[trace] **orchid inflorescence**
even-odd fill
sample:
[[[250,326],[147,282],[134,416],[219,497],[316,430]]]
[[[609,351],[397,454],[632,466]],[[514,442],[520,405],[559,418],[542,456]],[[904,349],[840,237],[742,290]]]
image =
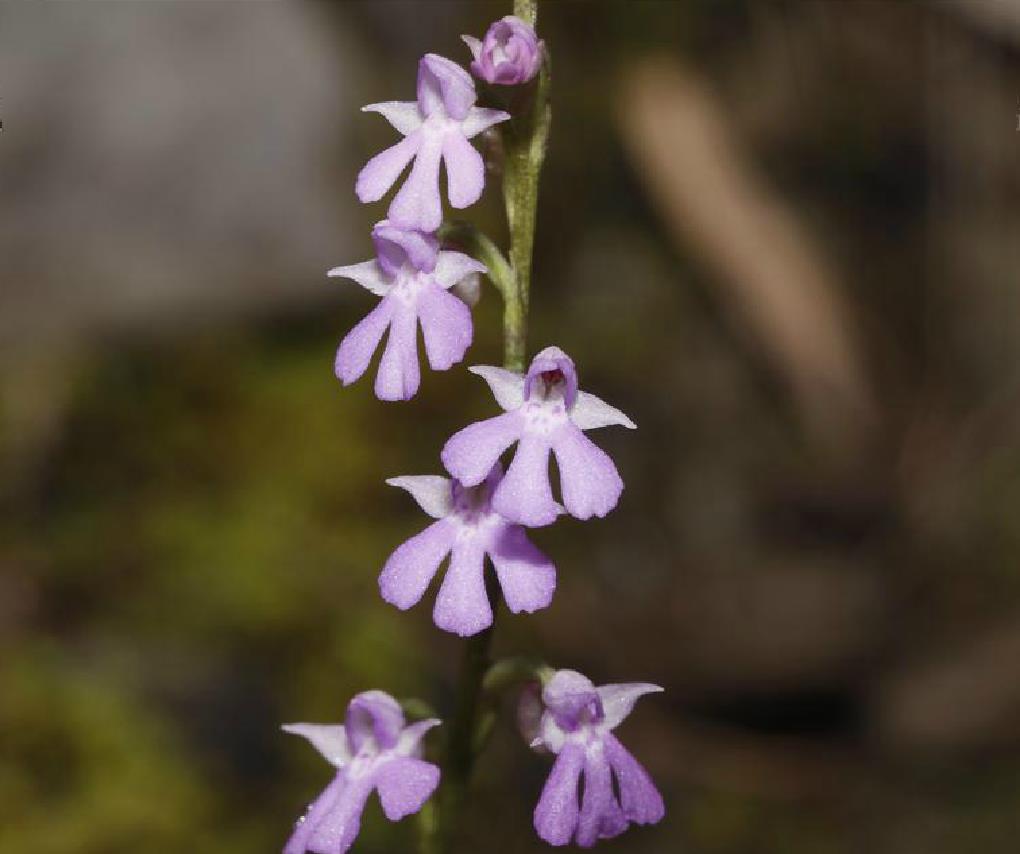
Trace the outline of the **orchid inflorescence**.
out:
[[[437,627],[470,639],[460,691],[465,699],[448,735],[445,788],[463,787],[478,750],[478,699],[485,690],[524,683],[518,707],[520,729],[530,748],[557,756],[534,812],[534,828],[546,843],[587,847],[623,832],[631,824],[657,823],[664,815],[663,801],[648,773],[612,734],[642,695],[663,690],[646,682],[597,686],[579,672],[504,661],[488,666],[488,645],[496,610],[485,585],[485,560],[492,562],[501,598],[513,614],[549,607],[556,587],[556,566],[529,540],[527,529],[551,524],[563,513],[581,520],[604,516],[616,506],[624,486],[613,461],[584,432],[611,425],[636,428],[629,416],[580,387],[574,361],[558,347],[545,347],[523,371],[524,328],[537,181],[548,124],[548,52],[534,31],[534,0],[517,0],[523,17],[509,16],[493,23],[483,39],[463,36],[472,54],[471,71],[487,85],[485,95],[515,111],[475,106],[479,96],[470,74],[450,59],[427,53],[419,63],[416,101],[378,103],[362,109],[382,114],[405,138],[371,159],[357,177],[356,192],[362,202],[379,201],[412,162],[411,172],[372,231],[375,259],[330,270],[329,275],[354,280],[381,300],[340,342],[334,372],[345,387],[361,378],[388,331],[374,386],[379,400],[410,400],[421,386],[416,331],[421,326],[428,365],[445,371],[462,360],[472,340],[471,307],[477,299],[480,274],[487,274],[506,300],[506,365],[469,368],[486,382],[503,413],[463,428],[448,440],[440,456],[449,477],[434,474],[395,476],[386,482],[406,491],[434,521],[391,553],[378,579],[382,598],[403,611],[418,603],[447,557],[450,561],[434,604],[433,619]],[[383,691],[366,691],[351,699],[343,725],[291,724],[283,729],[307,739],[338,771],[299,821],[284,854],[342,854],[354,843],[368,796],[377,790],[385,816],[394,821],[421,810],[440,784],[441,767],[423,759],[423,739],[441,720],[427,715],[408,725],[402,705]],[[508,262],[488,239],[463,224],[444,230],[439,168],[445,165],[448,204],[463,209],[480,199],[486,178],[483,158],[468,140],[508,121],[505,186],[512,244]],[[458,798],[445,803],[441,793],[434,817],[422,824],[423,850],[440,851],[448,836]],[[550,454],[559,469],[560,499],[554,497],[549,477]],[[465,253],[449,247],[451,233],[469,236]],[[494,87],[516,87],[514,98],[505,101]],[[512,168],[514,157],[529,159],[529,169]],[[506,470],[501,460],[516,445]]]

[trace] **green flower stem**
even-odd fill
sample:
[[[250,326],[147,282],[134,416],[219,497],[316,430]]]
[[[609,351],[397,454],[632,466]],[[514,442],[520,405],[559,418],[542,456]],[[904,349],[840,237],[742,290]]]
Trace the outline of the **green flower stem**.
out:
[[[540,171],[544,160],[551,118],[551,108],[549,99],[551,72],[549,58],[546,52],[528,107],[509,121],[504,129],[504,195],[510,238],[509,258],[515,285],[513,297],[505,300],[504,327],[504,367],[522,373],[526,364],[526,338],[532,261]],[[537,17],[537,0],[515,0],[513,13],[534,27]]]
[[[514,0],[514,9],[513,14],[524,21],[533,28],[536,27],[538,0]]]
[[[425,849],[428,853],[449,851],[462,813],[475,760],[480,748],[477,737],[481,712],[481,684],[489,665],[489,654],[497,611],[493,608],[493,625],[468,639],[465,645],[457,689],[456,705],[448,729],[441,790],[438,799],[434,827],[436,847]]]
[[[547,56],[523,110],[503,126],[505,154],[503,187],[510,239],[509,261],[484,233],[465,223],[454,222],[444,226],[439,237],[458,244],[488,267],[489,276],[504,298],[504,368],[523,373],[526,365],[527,320],[539,177],[544,158],[551,116],[549,101],[550,68]],[[491,666],[490,650],[500,599],[498,589],[489,588],[494,624],[466,641],[458,683],[456,705],[448,727],[441,789],[431,808],[420,813],[419,824],[422,854],[439,854],[450,851],[467,796],[471,773],[495,722],[495,709],[485,698],[485,680]],[[513,13],[534,27],[537,16],[537,0],[515,0]]]
[[[418,836],[418,849],[421,854],[438,854],[443,850],[440,846],[439,841],[437,811],[435,799],[426,801],[415,817]]]

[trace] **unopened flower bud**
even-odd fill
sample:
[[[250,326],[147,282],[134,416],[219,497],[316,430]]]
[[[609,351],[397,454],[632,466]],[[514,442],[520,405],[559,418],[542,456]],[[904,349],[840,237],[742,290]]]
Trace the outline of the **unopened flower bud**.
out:
[[[491,25],[482,40],[466,35],[461,37],[471,50],[474,60],[470,66],[473,74],[491,84],[504,85],[518,85],[529,82],[537,73],[541,65],[544,43],[538,39],[533,28],[518,17],[507,16]]]

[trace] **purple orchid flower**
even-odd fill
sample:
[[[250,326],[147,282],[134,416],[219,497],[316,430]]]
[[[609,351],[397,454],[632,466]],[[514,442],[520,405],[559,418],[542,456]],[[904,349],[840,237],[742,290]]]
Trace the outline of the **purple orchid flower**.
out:
[[[469,67],[475,75],[491,84],[504,85],[518,85],[530,81],[536,74],[541,66],[544,43],[538,39],[533,28],[516,16],[507,16],[491,24],[482,40],[466,35],[461,36],[475,58]]]
[[[436,626],[462,636],[473,635],[492,624],[492,613],[484,582],[484,560],[487,555],[492,562],[506,602],[511,612],[533,612],[549,605],[557,582],[554,564],[531,543],[522,527],[512,524],[491,509],[491,497],[504,475],[497,462],[481,483],[471,488],[441,476],[407,476],[390,479],[386,483],[405,489],[436,522],[397,548],[387,561],[378,581],[383,598],[404,611],[418,602],[447,555],[452,553],[450,565],[436,600],[433,617]]]
[[[406,138],[373,157],[359,173],[356,184],[356,194],[363,203],[378,201],[390,189],[412,158],[415,162],[409,177],[391,203],[387,217],[395,223],[424,231],[435,231],[441,224],[442,210],[439,182],[440,160],[446,165],[448,200],[454,208],[465,208],[478,201],[484,186],[484,165],[481,155],[467,141],[491,126],[511,118],[505,111],[475,107],[476,91],[470,75],[457,64],[436,54],[426,54],[419,63],[416,102],[387,102],[368,105],[362,110],[380,113]]]
[[[647,772],[611,733],[629,714],[639,696],[663,690],[658,686],[646,683],[612,684],[598,687],[577,671],[560,670],[547,682],[539,697],[536,691],[524,691],[519,712],[523,735],[533,749],[558,754],[534,812],[534,826],[540,838],[553,845],[566,845],[573,837],[580,847],[591,847],[600,839],[616,837],[631,823],[652,825],[664,818],[664,801]],[[583,794],[578,805],[578,785],[583,773]],[[612,776],[616,777],[618,795],[614,790]]]
[[[461,360],[472,339],[471,312],[463,301],[448,292],[450,288],[486,269],[484,265],[463,253],[439,250],[435,236],[382,221],[375,226],[372,235],[377,252],[377,259],[331,269],[327,274],[351,279],[382,298],[378,305],[344,337],[338,349],[335,364],[336,375],[345,386],[357,380],[365,371],[385,332],[389,328],[389,336],[375,381],[375,394],[382,400],[409,400],[417,391],[420,381],[416,326],[421,323],[429,365],[434,370],[445,370]]]
[[[552,523],[561,507],[553,500],[548,473],[549,450],[554,453],[559,467],[563,504],[568,512],[578,519],[604,516],[615,507],[624,485],[611,458],[581,432],[610,425],[637,427],[626,415],[595,396],[579,390],[574,362],[560,349],[549,346],[535,357],[525,376],[493,366],[476,366],[469,369],[487,381],[504,414],[467,426],[448,440],[442,452],[442,460],[448,471],[465,486],[477,485],[487,474],[496,460],[515,442],[519,442],[514,459],[493,497],[493,508],[506,519],[531,527]]]
[[[284,731],[306,738],[339,771],[334,779],[311,805],[298,823],[284,850],[284,854],[342,854],[350,848],[359,831],[361,814],[372,790],[378,791],[384,813],[389,820],[396,821],[419,810],[436,788],[441,774],[438,766],[421,760],[421,740],[427,731],[440,723],[438,719],[425,720],[406,726],[401,707],[393,697],[381,691],[369,691],[357,695],[350,701],[343,726],[301,723],[284,725]]]

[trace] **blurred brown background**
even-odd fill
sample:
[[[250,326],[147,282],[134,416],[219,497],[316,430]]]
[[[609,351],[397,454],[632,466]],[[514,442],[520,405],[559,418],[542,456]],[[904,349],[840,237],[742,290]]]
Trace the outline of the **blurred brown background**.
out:
[[[557,342],[577,359],[583,384],[635,417],[639,432],[601,431],[628,485],[618,510],[603,522],[565,522],[534,535],[561,570],[553,607],[532,617],[502,619],[497,650],[537,654],[603,681],[654,680],[668,692],[640,703],[621,735],[664,789],[667,821],[602,845],[605,850],[726,854],[1015,852],[1020,828],[1020,191],[1020,8],[1011,0],[922,2],[691,0],[671,2],[546,0],[539,26],[554,55],[554,124],[539,213],[531,350]],[[369,227],[385,206],[358,206],[351,190],[357,169],[394,134],[361,104],[413,96],[416,57],[431,50],[467,63],[459,33],[481,34],[510,2],[0,4],[0,475],[0,850],[39,854],[275,851],[329,771],[311,749],[277,731],[283,720],[336,720],[351,693],[374,686],[448,708],[461,642],[431,626],[429,604],[403,615],[378,599],[375,578],[390,550],[424,524],[419,510],[384,477],[438,471],[441,442],[458,427],[493,412],[489,392],[462,368],[425,375],[419,397],[404,406],[377,403],[368,380],[342,391],[331,372],[335,343],[371,306],[371,296],[325,277],[327,267],[370,257]],[[540,851],[529,818],[548,767],[503,724],[482,767],[464,850]],[[499,361],[499,304],[490,288],[478,308],[470,364]],[[411,822],[389,827],[373,804],[355,851],[408,851]],[[496,179],[471,217],[503,238]]]

